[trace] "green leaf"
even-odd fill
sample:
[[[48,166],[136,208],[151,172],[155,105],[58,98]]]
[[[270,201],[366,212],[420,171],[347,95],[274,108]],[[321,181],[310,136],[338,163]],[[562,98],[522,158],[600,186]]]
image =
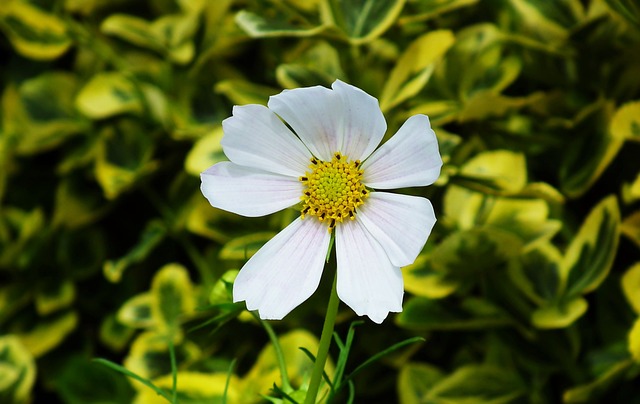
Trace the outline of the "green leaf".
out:
[[[563,403],[579,403],[596,402],[602,395],[608,389],[616,382],[624,378],[632,364],[632,361],[628,360],[623,360],[613,365],[605,372],[589,383],[577,386],[565,391],[562,397]]]
[[[397,390],[400,404],[422,404],[426,402],[428,393],[433,386],[444,377],[443,372],[435,367],[425,363],[413,363],[409,362],[402,366],[399,373]]]
[[[562,191],[568,196],[574,198],[584,194],[595,182],[614,159],[624,142],[625,138],[619,136],[622,132],[612,132],[608,129],[613,112],[613,106],[611,102],[598,101],[582,110],[573,129],[573,140],[567,143],[566,150],[566,157],[561,161],[559,177]]]
[[[239,105],[256,104],[266,105],[270,96],[278,92],[278,90],[267,86],[255,84],[245,80],[237,79],[233,79],[229,80],[222,80],[215,84],[214,91],[224,95],[231,100],[233,104]]]
[[[566,296],[572,297],[593,291],[604,281],[612,266],[617,251],[620,229],[620,214],[616,197],[611,195],[594,207],[583,223],[578,233],[571,242],[564,256],[563,266],[568,273]]]
[[[562,266],[562,256],[559,250],[551,244],[547,242],[545,243],[537,244],[534,248],[525,252],[521,255],[510,261],[508,273],[514,285],[532,301],[538,305],[542,305],[555,300],[561,295],[565,285],[566,279],[566,273],[563,273]]]
[[[382,110],[386,111],[418,94],[426,84],[431,76],[436,64],[453,44],[455,39],[451,30],[435,30],[421,36],[411,43],[404,52],[391,72],[389,78],[386,82],[380,97],[380,106]]]
[[[636,101],[634,102],[630,102],[625,104],[615,111],[610,123],[609,131],[614,139],[622,139],[640,141],[640,101]]]
[[[58,58],[68,50],[72,43],[65,24],[61,19],[44,11],[27,2],[14,0],[4,3],[0,11],[0,27],[6,34],[16,51],[23,56],[31,59],[44,61]]]
[[[220,251],[219,256],[221,259],[230,260],[246,260],[252,256],[267,242],[277,234],[273,232],[260,232],[235,238],[225,244]]]
[[[27,80],[22,83],[18,89],[11,85],[5,90],[2,99],[2,105],[4,112],[4,128],[6,135],[12,137],[15,142],[15,151],[21,155],[29,155],[45,152],[58,147],[70,138],[84,132],[89,129],[89,122],[75,111],[73,100],[80,85],[72,74],[61,72],[48,72]],[[59,89],[65,87],[65,92]]]
[[[115,36],[131,43],[168,56],[170,60],[178,64],[187,64],[194,58],[195,50],[192,38],[198,27],[197,13],[188,14],[180,14],[166,15],[150,23],[143,19],[134,16],[123,14],[113,14],[103,21],[100,28],[103,33]]]
[[[399,23],[402,25],[429,20],[433,19],[445,13],[476,4],[480,0],[437,0],[439,1],[417,2],[410,2],[409,4],[414,9],[413,13],[405,13],[405,15],[399,18]]]
[[[360,44],[369,42],[383,34],[396,20],[404,6],[405,0],[390,0],[386,1],[364,0],[327,0],[322,2],[323,10],[323,19],[329,23],[334,25],[341,29],[352,44]]]
[[[72,404],[132,402],[133,394],[133,390],[127,380],[119,374],[81,356],[75,355],[68,359],[59,375],[57,375],[55,380],[56,390],[65,403]]]
[[[195,308],[195,297],[193,287],[187,270],[183,266],[176,264],[167,264],[158,271],[153,279],[151,292],[152,296],[151,303],[151,314],[155,324],[156,330],[162,333],[166,333],[170,336],[176,335],[179,329],[180,324],[186,316],[192,315]]]
[[[531,318],[532,322],[536,327],[545,329],[564,328],[569,326],[585,313],[588,307],[588,302],[579,296],[568,301],[564,301],[546,306],[544,306],[534,311]]]
[[[475,278],[483,272],[495,270],[510,259],[519,254],[522,244],[518,238],[506,232],[497,229],[483,228],[474,228],[474,229],[453,233],[438,245],[431,253],[431,265],[434,270],[451,275],[454,279],[469,280]]]
[[[637,292],[640,291],[640,261],[630,267],[624,274],[621,279],[621,283],[622,289],[627,300],[630,304],[636,313],[640,315],[640,293]]]
[[[426,402],[460,404],[466,403],[487,404],[494,404],[511,403],[517,398],[523,396],[527,391],[525,386],[514,371],[487,365],[468,365],[457,369],[455,372],[440,380],[431,388],[426,396]]]
[[[415,330],[479,330],[509,326],[512,322],[501,309],[487,301],[474,298],[467,298],[457,306],[446,300],[434,300],[416,297],[405,303],[403,311],[396,317],[396,321],[400,327]]]
[[[161,221],[150,221],[143,231],[137,244],[125,255],[115,260],[109,260],[104,263],[103,270],[104,276],[111,282],[116,283],[120,281],[125,270],[131,266],[144,260],[164,239],[167,233],[167,229]]]
[[[308,37],[318,35],[327,28],[323,25],[310,23],[306,18],[290,10],[284,10],[281,8],[272,8],[268,10],[269,18],[266,18],[256,13],[245,10],[240,11],[236,16],[236,22],[248,35],[255,38],[274,37]]]
[[[630,23],[638,29],[640,29],[640,6],[633,0],[605,0],[608,6],[610,7],[617,13],[623,17]]]
[[[290,88],[305,87],[317,85],[322,85],[328,88],[338,78],[344,78],[345,74],[342,69],[338,50],[325,41],[318,41],[318,43],[298,55],[289,63],[280,64],[276,69],[276,78],[281,86],[285,88]]]
[[[25,403],[31,401],[32,390],[36,379],[36,366],[35,361],[32,355],[19,338],[14,335],[4,335],[0,337],[0,398],[3,402],[20,403]]]

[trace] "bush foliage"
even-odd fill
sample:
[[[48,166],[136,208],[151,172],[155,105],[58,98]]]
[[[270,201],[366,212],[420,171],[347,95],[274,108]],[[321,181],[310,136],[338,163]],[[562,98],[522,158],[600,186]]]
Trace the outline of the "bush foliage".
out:
[[[412,114],[428,114],[438,136],[445,165],[437,184],[419,192],[433,201],[439,221],[417,262],[403,269],[406,291],[403,311],[376,327],[342,306],[328,375],[347,375],[335,401],[421,403],[640,402],[637,387],[640,365],[640,7],[635,0],[388,0],[2,0],[0,16],[0,402],[137,403],[167,402],[151,388],[114,370],[118,364],[180,402],[252,402],[300,400],[313,363],[299,347],[316,352],[330,282],[281,322],[262,323],[229,298],[230,281],[247,258],[299,213],[294,208],[260,219],[247,219],[212,208],[199,192],[199,172],[223,159],[221,122],[235,104],[264,103],[281,89],[330,84],[338,77],[378,97],[392,133]],[[394,344],[419,335],[425,342],[402,345],[362,371],[358,365]],[[281,379],[283,357],[288,380]]]

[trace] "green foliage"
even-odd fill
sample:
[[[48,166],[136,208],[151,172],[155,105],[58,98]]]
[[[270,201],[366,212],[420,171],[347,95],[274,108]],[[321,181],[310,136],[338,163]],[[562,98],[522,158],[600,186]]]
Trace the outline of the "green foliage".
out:
[[[324,279],[316,295],[277,324],[259,321],[230,297],[231,283],[245,261],[300,213],[293,208],[262,218],[248,219],[212,208],[199,192],[199,173],[225,158],[221,145],[222,123],[236,104],[263,103],[283,89],[348,81],[378,98],[392,134],[411,114],[429,114],[445,165],[435,186],[409,192],[430,198],[439,221],[417,261],[403,269],[406,292],[403,311],[380,326],[359,325],[353,312],[342,306],[319,398],[342,402],[460,403],[634,402],[640,373],[640,177],[640,8],[634,0],[533,1],[421,0],[167,0],[142,2],[131,0],[3,0],[0,9],[0,261],[0,402],[21,403],[57,399],[69,403],[219,402],[223,403],[302,402],[308,387],[329,287]]]

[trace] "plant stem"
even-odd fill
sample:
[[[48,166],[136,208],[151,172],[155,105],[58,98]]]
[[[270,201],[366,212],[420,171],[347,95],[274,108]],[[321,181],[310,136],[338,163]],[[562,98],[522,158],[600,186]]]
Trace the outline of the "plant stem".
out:
[[[281,375],[282,383],[282,389],[288,393],[292,390],[288,376],[287,371],[286,365],[283,352],[277,336],[274,331],[270,324],[266,320],[261,320],[258,316],[254,314],[254,316],[262,325],[265,329],[271,341],[275,351],[279,366]]]
[[[320,384],[323,374],[333,333],[334,327],[339,305],[339,301],[336,288],[337,276],[337,272],[334,279],[322,332],[319,346],[309,386],[304,404],[315,404]]]

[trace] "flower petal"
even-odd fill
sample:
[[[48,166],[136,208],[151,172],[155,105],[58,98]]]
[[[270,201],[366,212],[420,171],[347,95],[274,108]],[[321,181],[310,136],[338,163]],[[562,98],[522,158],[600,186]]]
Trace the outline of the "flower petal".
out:
[[[439,153],[437,139],[434,132],[431,128],[428,117],[424,115],[415,115],[408,119],[393,137],[372,154],[362,165],[364,172],[363,183],[370,187],[380,189],[390,189],[406,187],[430,185],[438,178],[442,164],[442,160]]]
[[[303,185],[297,178],[280,175],[238,165],[231,162],[220,162],[209,168],[201,174],[201,190],[212,206],[221,209],[241,215],[251,217],[263,216],[291,206],[299,202],[303,191]]]
[[[342,144],[339,151],[353,161],[366,159],[381,142],[387,128],[386,122],[379,106],[378,100],[360,89],[336,79],[332,86],[333,90],[339,95],[342,101]]]
[[[263,105],[246,105],[233,107],[233,116],[224,120],[222,124],[224,132],[224,136],[221,142],[226,156],[234,163],[275,173],[293,176],[302,176],[307,169],[310,163],[311,154],[298,138],[289,130],[276,114]]]
[[[263,246],[242,268],[233,285],[233,302],[246,301],[247,309],[258,310],[261,319],[281,319],[292,310],[311,296],[319,284],[330,239],[326,224],[312,218],[305,220],[298,218]]]
[[[365,227],[384,249],[392,264],[399,267],[412,264],[424,246],[436,221],[435,213],[431,204],[426,198],[382,192],[372,192],[364,203],[358,210],[356,219],[361,221]]]
[[[342,134],[340,129],[342,122],[342,105],[339,94],[322,86],[315,86],[289,90],[285,90],[280,94],[270,97],[268,107],[285,120],[314,155],[325,161],[330,161],[334,153],[338,151],[342,141]]]
[[[367,315],[373,322],[380,323],[387,317],[389,312],[402,312],[403,284],[402,274],[399,267],[393,265],[389,260],[385,251],[378,241],[365,229],[356,216],[356,220],[343,222],[336,227],[337,281],[337,288],[338,296],[359,315]]]

